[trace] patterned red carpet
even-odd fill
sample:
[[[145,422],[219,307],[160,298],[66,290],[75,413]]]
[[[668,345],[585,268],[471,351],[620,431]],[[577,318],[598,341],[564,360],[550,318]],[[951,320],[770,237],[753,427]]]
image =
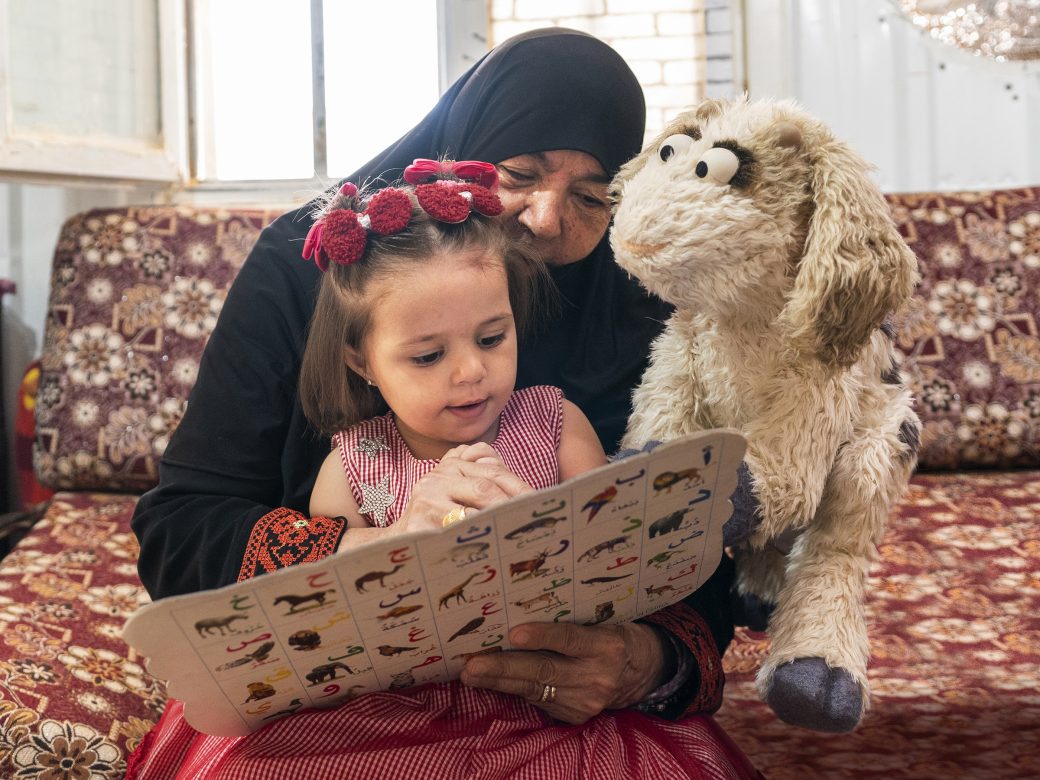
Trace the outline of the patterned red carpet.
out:
[[[727,693],[718,719],[769,780],[828,778],[983,780],[1040,778],[1040,471],[916,475],[890,527],[871,576],[869,610],[873,652],[870,673],[874,702],[858,728],[848,736],[819,734],[782,724],[758,699],[753,683],[760,658],[768,651],[768,639],[762,634],[742,633],[726,655]]]

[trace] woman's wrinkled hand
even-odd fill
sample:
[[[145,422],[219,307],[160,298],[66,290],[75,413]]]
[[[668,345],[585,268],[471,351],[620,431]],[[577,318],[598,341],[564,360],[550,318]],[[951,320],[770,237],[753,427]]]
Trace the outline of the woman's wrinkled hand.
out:
[[[443,519],[448,513],[461,507],[471,510],[484,509],[531,490],[530,486],[508,469],[492,447],[484,443],[456,446],[444,455],[435,469],[423,477],[414,485],[409,503],[403,515],[392,527],[398,532],[411,531],[441,527]]]
[[[468,661],[461,675],[463,684],[520,696],[559,720],[580,725],[605,710],[630,707],[643,699],[659,686],[665,659],[660,639],[654,630],[646,625],[629,623],[607,626],[582,626],[558,623],[532,623],[515,627],[508,636],[513,650],[498,654],[477,656]],[[550,703],[543,699],[547,686],[555,686],[555,695]]]

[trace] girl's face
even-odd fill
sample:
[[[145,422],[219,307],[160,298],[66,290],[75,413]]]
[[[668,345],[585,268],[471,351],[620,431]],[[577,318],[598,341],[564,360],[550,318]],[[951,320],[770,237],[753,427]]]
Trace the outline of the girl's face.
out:
[[[482,250],[469,250],[454,256],[443,254],[417,265],[415,271],[375,282],[367,294],[374,303],[370,327],[361,354],[346,348],[347,365],[377,386],[388,406],[393,410],[401,434],[416,458],[439,459],[449,449],[461,443],[492,442],[497,434],[499,416],[514,389],[517,361],[517,341],[505,270],[501,259]]]

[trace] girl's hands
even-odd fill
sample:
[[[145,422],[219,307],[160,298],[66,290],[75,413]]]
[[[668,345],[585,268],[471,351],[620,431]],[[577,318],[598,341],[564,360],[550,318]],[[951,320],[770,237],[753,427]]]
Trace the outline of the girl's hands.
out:
[[[399,533],[430,528],[440,528],[445,515],[461,506],[470,509],[484,509],[533,489],[508,469],[491,446],[485,443],[457,446],[445,454],[436,468],[417,482],[413,488],[411,498],[404,514],[391,528]]]

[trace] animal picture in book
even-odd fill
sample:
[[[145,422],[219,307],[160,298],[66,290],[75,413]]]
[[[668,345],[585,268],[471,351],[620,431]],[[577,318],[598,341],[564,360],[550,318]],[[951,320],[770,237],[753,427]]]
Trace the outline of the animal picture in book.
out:
[[[346,674],[351,675],[359,673],[346,664],[340,661],[336,661],[329,663],[321,664],[312,668],[305,676],[310,685],[318,685],[330,681],[338,679],[337,672],[341,670]]]
[[[595,606],[593,619],[585,621],[585,625],[595,625],[606,621],[615,616],[614,604],[613,600],[599,603]]]
[[[510,582],[514,584],[526,579],[542,577],[550,573],[549,566],[551,558],[561,555],[569,548],[570,544],[568,540],[562,539],[556,549],[544,548],[532,557],[513,561],[509,563],[509,572]]]
[[[658,474],[653,481],[653,488],[655,492],[663,492],[670,493],[673,487],[684,482],[687,486],[693,484],[701,484],[701,470],[692,468],[676,472],[668,471]]]
[[[664,535],[670,533],[679,529],[688,509],[679,509],[668,514],[656,520],[648,526],[649,538],[653,538],[659,535]]]
[[[263,716],[263,720],[271,720],[275,718],[282,717],[293,714],[303,706],[303,699],[298,697],[291,700],[287,706],[279,710],[270,713]]]
[[[309,629],[303,629],[295,632],[289,636],[288,641],[289,646],[298,651],[309,651],[318,649],[322,647],[322,639],[320,634],[316,631]]]
[[[376,649],[381,656],[388,657],[392,657],[407,653],[414,653],[419,652],[419,648],[415,647],[397,647],[389,645],[379,645]]]
[[[497,596],[497,591],[489,592],[483,587],[496,577],[498,571],[489,566],[485,565],[480,569],[472,572],[463,579],[440,594],[438,601],[438,610],[446,608],[463,606],[468,604],[467,591],[475,596],[475,600],[490,598]]]
[[[591,561],[596,559],[604,552],[611,554],[617,551],[621,551],[629,549],[634,546],[633,537],[633,533],[613,537],[604,541],[600,542],[586,550],[578,556],[577,561],[579,564],[585,560]]]
[[[503,538],[510,541],[524,540],[529,542],[533,540],[536,535],[546,535],[552,531],[557,524],[565,522],[568,520],[567,516],[549,516],[535,519],[505,534]]]
[[[616,486],[612,485],[599,493],[588,500],[582,507],[581,512],[587,512],[586,518],[587,522],[592,522],[598,512],[616,498],[618,493]]]
[[[679,115],[644,151],[621,169],[611,187],[618,199],[610,239],[618,264],[676,309],[652,347],[650,364],[633,396],[633,410],[622,446],[637,447],[649,440],[665,440],[724,425],[741,431],[748,440],[746,463],[760,521],[747,542],[734,545],[739,593],[775,606],[769,621],[770,652],[757,677],[759,693],[784,721],[822,731],[845,732],[857,725],[868,703],[867,664],[869,645],[863,607],[868,570],[890,509],[904,489],[915,461],[919,427],[885,321],[909,299],[917,276],[915,256],[903,240],[865,162],[824,125],[792,101],[741,100],[709,100]],[[658,497],[690,488],[712,489],[710,477],[696,466],[655,473],[653,487]],[[647,565],[688,566],[670,550],[656,548]],[[668,539],[683,532],[675,529],[653,540]],[[700,538],[685,543],[689,552],[704,541]]]
[[[478,630],[486,621],[486,616],[478,616],[468,621],[454,632],[447,640],[449,643],[464,635],[471,634]]]
[[[658,597],[670,592],[675,592],[675,586],[669,584],[658,586],[651,586],[644,589],[648,597]]]
[[[263,682],[253,682],[246,685],[249,694],[244,703],[249,703],[249,702],[271,697],[276,694],[276,689],[270,684]]]
[[[269,641],[262,644],[254,650],[247,652],[241,657],[231,661],[222,664],[215,669],[215,671],[225,671],[249,664],[261,662],[265,661],[275,647],[275,643]]]
[[[624,515],[638,515],[645,499],[646,487],[646,475],[644,467],[633,467],[631,471],[624,471],[620,477],[615,474],[605,481],[591,481],[587,487],[583,487],[574,494],[575,507],[579,507],[576,532],[580,532],[583,528],[611,522]]]
[[[194,626],[199,636],[203,638],[215,635],[223,636],[236,633],[236,629],[233,626],[234,621],[247,620],[247,616],[240,614],[232,614],[211,618],[207,618],[197,621]]]
[[[439,609],[443,608],[453,600],[456,605],[466,603],[465,594],[465,588],[476,578],[480,576],[480,572],[474,572],[457,585],[449,589],[441,595],[438,604]]]
[[[355,580],[355,587],[358,593],[362,593],[367,592],[365,587],[371,583],[377,583],[381,587],[385,587],[386,578],[395,574],[399,571],[404,568],[404,564],[398,564],[388,571],[370,571]]]
[[[528,598],[512,602],[516,606],[520,607],[528,614],[544,610],[551,610],[563,605],[563,602],[557,594],[555,590],[550,590]]]
[[[336,591],[331,590],[320,590],[301,595],[293,594],[286,594],[276,597],[272,603],[275,606],[282,604],[288,605],[288,611],[286,615],[293,614],[317,606],[324,606],[327,597]]]
[[[592,577],[580,580],[581,584],[590,585],[597,585],[617,582],[635,576],[632,572],[627,574],[615,576],[604,576]]]

